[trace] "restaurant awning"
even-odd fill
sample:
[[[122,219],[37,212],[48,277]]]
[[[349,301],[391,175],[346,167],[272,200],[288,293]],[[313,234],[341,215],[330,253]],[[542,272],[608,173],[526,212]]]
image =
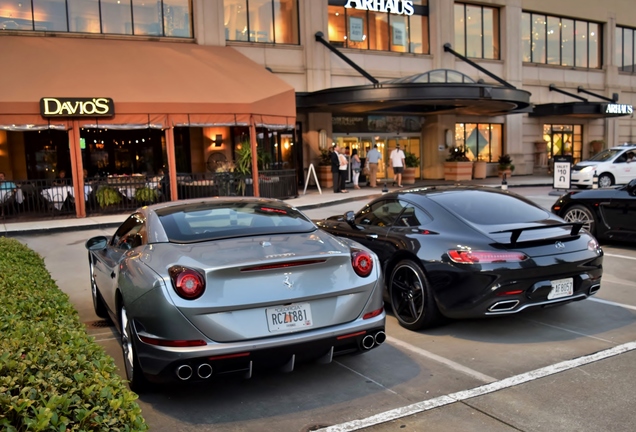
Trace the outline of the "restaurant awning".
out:
[[[98,127],[118,126],[143,127],[249,125],[252,116],[256,125],[277,128],[294,127],[296,114],[295,91],[291,86],[231,47],[203,46],[190,43],[100,39],[78,37],[0,36],[0,49],[3,66],[0,84],[0,129],[26,130],[52,127],[66,130],[67,124],[64,118],[43,118],[40,114],[40,99],[46,97],[84,98],[103,97],[113,99],[115,116],[107,118],[81,117],[81,126]]]

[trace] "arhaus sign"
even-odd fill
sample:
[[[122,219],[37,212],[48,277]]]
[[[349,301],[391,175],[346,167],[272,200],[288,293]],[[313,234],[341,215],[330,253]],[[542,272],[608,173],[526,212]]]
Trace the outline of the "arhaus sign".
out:
[[[604,113],[607,114],[632,114],[633,112],[633,107],[632,105],[622,104],[606,104],[605,106]]]
[[[40,101],[40,112],[43,117],[109,117],[114,115],[114,103],[112,99],[108,98],[42,98]]]
[[[379,12],[387,12],[399,15],[413,15],[414,11],[413,2],[408,0],[348,0],[344,7],[347,8],[353,8],[361,10],[365,10]]]

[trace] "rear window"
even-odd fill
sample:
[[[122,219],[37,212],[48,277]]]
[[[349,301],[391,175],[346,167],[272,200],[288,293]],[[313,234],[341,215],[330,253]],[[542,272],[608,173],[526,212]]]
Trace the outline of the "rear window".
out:
[[[300,212],[289,207],[275,203],[249,202],[236,202],[234,203],[199,203],[194,205],[173,207],[158,210],[157,213],[170,242],[175,243],[189,243],[207,241],[227,238],[274,234],[311,232],[316,229],[315,225]]]
[[[524,223],[542,220],[550,217],[548,212],[523,198],[512,195],[494,192],[474,190],[466,190],[462,191],[456,191],[439,194],[427,195],[433,200],[465,220],[478,225],[490,225]]]

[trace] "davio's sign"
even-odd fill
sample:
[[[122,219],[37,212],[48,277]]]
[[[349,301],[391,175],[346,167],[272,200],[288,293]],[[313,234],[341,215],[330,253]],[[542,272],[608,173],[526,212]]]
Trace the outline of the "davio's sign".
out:
[[[45,97],[40,100],[40,112],[43,117],[110,117],[114,115],[114,103],[112,99],[108,98],[61,98]]]
[[[606,104],[603,108],[603,113],[607,114],[611,114],[628,115],[633,113],[633,105],[609,103],[611,104]]]
[[[409,0],[348,0],[344,7],[347,8],[354,8],[360,10],[365,10],[377,12],[386,12],[399,15],[413,15],[414,11],[413,2]]]

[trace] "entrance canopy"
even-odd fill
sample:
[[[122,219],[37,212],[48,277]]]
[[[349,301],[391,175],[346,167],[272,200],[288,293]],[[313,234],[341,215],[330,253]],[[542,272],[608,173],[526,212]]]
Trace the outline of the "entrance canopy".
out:
[[[442,69],[376,84],[359,86],[332,88],[306,94],[298,94],[297,105],[299,110],[323,111],[332,113],[414,115],[439,114],[497,115],[521,112],[530,106],[530,92],[508,87],[474,82],[470,77],[456,71]]]
[[[40,99],[45,98],[111,98],[114,105],[114,116],[105,118],[79,117],[80,126],[124,128],[147,127],[162,128],[174,126],[248,126],[252,116],[256,126],[275,128],[294,127],[296,112],[294,89],[276,76],[230,47],[202,46],[191,43],[159,42],[66,37],[24,36],[0,36],[0,49],[3,67],[0,83],[0,129],[15,130],[36,130],[50,127],[60,129],[69,129],[67,118],[44,118],[40,113]]]

